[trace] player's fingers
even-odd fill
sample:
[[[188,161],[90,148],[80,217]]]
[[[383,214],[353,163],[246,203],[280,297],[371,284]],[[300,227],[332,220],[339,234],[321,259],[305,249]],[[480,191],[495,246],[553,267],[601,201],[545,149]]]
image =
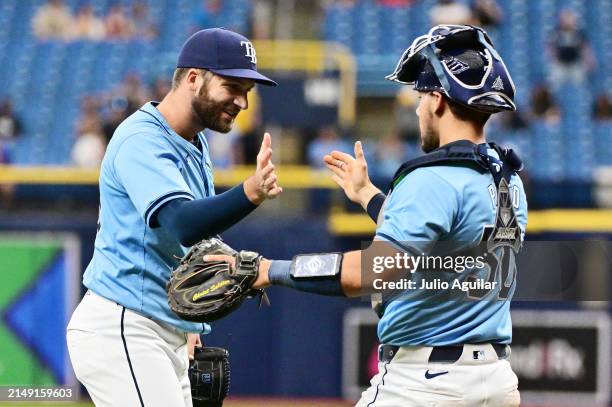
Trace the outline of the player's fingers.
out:
[[[339,186],[343,189],[344,189],[344,180],[340,177],[336,175],[332,175],[332,180]]]
[[[336,161],[330,154],[326,154],[323,158],[323,162],[327,164],[333,165]]]
[[[280,187],[276,186],[268,191],[267,195],[269,199],[273,199],[277,197],[281,194],[283,190],[282,187]]]
[[[265,151],[271,148],[271,137],[269,133],[267,131],[264,135],[260,148],[259,153],[260,154]]]
[[[187,341],[188,359],[193,361],[194,357],[195,349],[194,351],[195,346],[201,347],[201,343],[199,338],[199,334],[188,334]]]
[[[266,148],[271,148],[271,136],[269,132],[265,132],[264,135],[262,143],[262,146]]]
[[[271,147],[261,151],[260,152],[257,157],[257,165],[261,168],[268,164],[272,156],[272,151]]]
[[[271,176],[264,180],[264,187],[267,189],[271,189],[276,182],[277,180],[277,176],[276,174],[272,174]]]
[[[274,172],[275,166],[270,162],[262,169],[261,174],[263,179],[266,179]]]
[[[354,146],[355,158],[359,160],[365,160],[363,149],[363,147],[361,141],[356,141]]]
[[[341,168],[337,166],[334,164],[327,164],[326,162],[326,167],[336,175],[340,177],[343,177],[345,172],[344,173],[344,168]]]
[[[354,161],[354,158],[349,154],[338,151],[333,151],[329,154],[335,159],[344,162],[348,164]]]
[[[202,257],[205,262],[224,262],[230,264],[233,268],[234,266],[235,261],[234,257],[227,255],[207,255]]]

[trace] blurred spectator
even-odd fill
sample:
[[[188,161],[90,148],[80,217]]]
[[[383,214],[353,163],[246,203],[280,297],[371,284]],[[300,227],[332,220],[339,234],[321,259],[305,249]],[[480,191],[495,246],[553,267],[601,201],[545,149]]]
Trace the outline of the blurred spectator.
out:
[[[152,99],[151,90],[143,84],[138,74],[132,72],[126,75],[120,85],[115,88],[105,98],[105,110],[104,119],[102,125],[102,132],[107,142],[110,140],[116,128],[122,121],[148,101]],[[161,98],[155,100],[161,100],[166,93],[161,93]],[[157,89],[158,92],[163,92],[163,89]],[[161,87],[161,84],[155,84]]]
[[[546,123],[555,124],[559,122],[561,117],[559,108],[550,90],[544,85],[539,85],[533,88],[531,96],[531,110],[534,118],[545,121]]]
[[[273,0],[255,0],[253,6],[251,15],[252,17],[252,38],[259,40],[271,39],[271,29],[274,25],[273,14]]]
[[[21,124],[19,120],[13,112],[11,101],[5,100],[0,105],[0,165],[11,164],[10,150],[14,141],[21,134]],[[0,183],[0,208],[10,208],[14,195],[15,186],[11,184],[4,184]]]
[[[513,112],[509,111],[502,112],[494,116],[494,120],[497,119],[503,129],[513,131],[520,130],[528,128],[528,120],[524,116],[521,111],[518,110]]]
[[[81,103],[81,116],[77,121],[75,127],[77,136],[79,134],[93,132],[100,132],[102,121],[100,117],[98,99],[93,96],[85,96]]]
[[[238,141],[238,151],[236,154],[236,162],[242,164],[255,164],[257,154],[258,154],[263,135],[265,131],[262,127],[262,121],[261,102],[257,86],[252,91],[248,93],[247,98],[249,108],[240,112],[236,118],[234,127],[238,130],[241,136]]]
[[[111,139],[113,135],[115,130],[119,125],[123,121],[133,112],[128,111],[127,106],[127,102],[123,104],[116,104],[112,105],[105,118],[102,125],[102,132],[104,136],[104,139],[107,144]]]
[[[372,165],[375,178],[390,181],[393,176],[399,167],[407,160],[409,151],[408,147],[405,142],[403,142],[396,130],[392,130],[381,138],[377,144],[375,160]]]
[[[471,9],[475,24],[479,25],[486,29],[497,28],[501,23],[503,19],[503,14],[501,9],[495,0],[474,0]]]
[[[608,94],[604,93],[599,96],[594,103],[593,110],[593,119],[597,121],[608,121],[612,120],[612,102]]]
[[[420,138],[420,130],[418,118],[416,111],[418,103],[418,92],[414,91],[411,87],[403,86],[397,95],[394,104],[395,125],[399,133],[399,136],[405,141],[418,141]]]
[[[105,152],[106,144],[104,139],[100,132],[86,132],[88,133],[79,134],[72,149],[71,156],[73,164],[81,168],[99,168]]]
[[[223,26],[221,19],[221,15],[223,10],[223,5],[221,0],[202,0],[198,9],[194,12],[192,32],[194,32],[203,29]],[[231,29],[229,26],[225,28]]]
[[[71,38],[73,31],[73,18],[70,9],[64,4],[62,0],[48,0],[47,4],[40,7],[35,13],[32,20],[32,26],[35,36],[40,39],[56,39],[67,40]]]
[[[391,7],[403,7],[408,6],[412,4],[414,0],[378,0],[378,3],[382,5],[382,6]]]
[[[579,29],[577,15],[571,10],[565,9],[560,12],[558,26],[552,36],[552,47],[553,61],[550,74],[551,82],[556,89],[568,82],[583,83],[588,72],[594,69],[595,65],[595,60],[587,38],[583,30]]]
[[[105,37],[105,26],[103,20],[95,15],[93,8],[89,3],[81,7],[77,13],[74,20],[74,39],[101,40]]]
[[[239,146],[240,133],[238,129],[234,127],[229,133],[221,133],[209,130],[205,132],[208,143],[209,152],[214,167],[220,169],[230,169],[234,166],[240,163],[239,159],[240,155]]]
[[[162,78],[157,78],[154,83],[152,90],[152,100],[157,101],[161,101],[164,97],[171,89],[171,82]]]
[[[438,0],[438,2],[430,11],[430,20],[432,25],[447,24],[472,24],[472,14],[469,8],[465,4],[452,0]]]
[[[0,105],[0,145],[5,144],[13,141],[20,135],[22,127],[20,121],[14,113],[12,105],[9,100],[4,100]]]
[[[103,136],[101,119],[98,110],[98,105],[95,97],[85,97],[82,103],[82,115],[76,125],[76,139],[72,149],[71,156],[73,162],[76,166],[84,168],[96,168],[100,166],[105,150],[106,143]]]
[[[14,198],[15,185],[9,184],[0,183],[0,209],[10,209]],[[0,142],[0,165],[7,165],[11,163],[11,161],[8,146]]]
[[[132,14],[134,29],[133,34],[135,38],[148,40],[156,38],[158,35],[158,30],[157,26],[151,18],[150,15],[148,6],[141,0],[137,0],[132,7]]]
[[[308,163],[311,167],[319,169],[326,168],[323,159],[324,156],[334,150],[341,151],[347,153],[353,154],[353,148],[351,143],[341,138],[336,128],[332,126],[325,126],[320,129],[317,136],[307,147],[307,159]]]
[[[127,104],[126,109],[131,113],[135,111],[145,103],[151,99],[150,91],[148,87],[143,84],[139,75],[134,72],[129,72],[124,78],[120,85],[111,92],[111,104],[121,104],[119,105]]]
[[[352,8],[356,6],[358,1],[359,0],[337,0],[333,2],[332,2],[334,6],[344,8]]]
[[[123,7],[120,5],[114,5],[109,11],[105,19],[106,35],[108,39],[114,39],[125,40],[133,36],[135,30],[134,23],[126,14]]]

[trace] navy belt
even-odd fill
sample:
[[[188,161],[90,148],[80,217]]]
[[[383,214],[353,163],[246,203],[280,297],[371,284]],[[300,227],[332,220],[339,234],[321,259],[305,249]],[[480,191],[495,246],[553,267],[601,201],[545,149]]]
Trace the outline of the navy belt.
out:
[[[454,346],[439,346],[433,347],[428,362],[431,363],[454,363],[459,360],[463,352],[463,345],[456,345]],[[400,347],[393,345],[383,345],[379,347],[378,358],[380,362],[389,362],[393,359]],[[508,349],[507,345],[501,344],[492,344],[493,347],[499,359],[506,359],[508,356]]]

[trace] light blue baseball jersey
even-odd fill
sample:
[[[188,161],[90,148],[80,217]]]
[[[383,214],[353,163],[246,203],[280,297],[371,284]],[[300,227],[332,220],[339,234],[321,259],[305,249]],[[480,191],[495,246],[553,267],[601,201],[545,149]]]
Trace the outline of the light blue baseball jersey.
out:
[[[376,233],[376,239],[388,241],[412,255],[436,255],[436,243],[442,247],[444,241],[453,243],[456,249],[468,248],[481,241],[485,225],[495,225],[497,204],[493,176],[488,172],[482,173],[468,167],[444,165],[418,168],[407,175],[395,188],[385,202]],[[514,290],[510,292],[509,298],[503,301],[492,299],[498,294],[494,289],[484,301],[448,301],[436,300],[436,290],[420,290],[418,274],[430,272],[426,270],[415,273],[412,279],[416,281],[415,289],[406,291],[402,296],[388,302],[378,326],[378,335],[381,343],[402,346],[416,345],[439,346],[475,343],[511,343],[512,329],[510,314],[510,300]],[[523,233],[527,223],[527,203],[522,183],[518,175],[513,175],[510,181],[510,190],[517,221]],[[449,278],[465,281],[469,274],[465,272]],[[493,150],[488,151],[496,156]]]
[[[123,306],[184,331],[209,333],[210,327],[206,324],[188,322],[178,318],[169,308],[165,289],[171,270],[178,265],[178,259],[188,250],[156,223],[154,214],[164,204],[174,199],[181,198],[192,200],[214,195],[212,171],[206,140],[202,133],[198,134],[200,149],[174,132],[156,107],[157,103],[151,101],[126,119],[116,130],[109,144],[101,166],[99,183],[100,193],[100,208],[98,228],[93,257],[84,274],[83,283],[92,291]]]

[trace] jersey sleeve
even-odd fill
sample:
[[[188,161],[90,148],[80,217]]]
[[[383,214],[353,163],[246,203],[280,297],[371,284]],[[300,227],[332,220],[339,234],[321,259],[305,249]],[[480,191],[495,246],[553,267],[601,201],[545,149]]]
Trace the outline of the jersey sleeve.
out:
[[[420,168],[407,175],[392,192],[385,203],[383,209],[383,218],[376,231],[376,239],[390,242],[399,249],[420,254],[428,252],[435,242],[450,232],[452,225],[459,211],[459,199],[457,190],[446,180],[428,168]]]
[[[118,149],[113,164],[114,175],[123,187],[142,218],[149,227],[156,227],[152,223],[152,217],[161,206],[173,199],[182,198],[193,200],[194,196],[181,173],[182,165],[182,158],[168,143],[163,137],[148,133],[138,133],[127,138]]]

